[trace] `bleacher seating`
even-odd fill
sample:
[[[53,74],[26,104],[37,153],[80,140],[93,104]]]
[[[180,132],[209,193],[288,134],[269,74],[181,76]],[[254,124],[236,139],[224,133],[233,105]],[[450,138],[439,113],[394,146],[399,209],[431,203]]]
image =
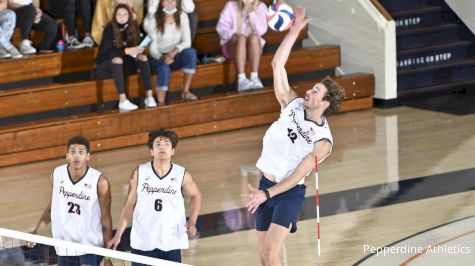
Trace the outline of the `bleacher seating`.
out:
[[[229,90],[222,92],[207,93],[197,102],[184,102],[177,100],[163,107],[122,113],[115,109],[95,109],[99,111],[63,116],[54,116],[55,112],[78,106],[95,106],[116,101],[118,97],[112,80],[100,80],[90,79],[64,83],[56,83],[0,90],[0,119],[5,118],[13,119],[29,114],[49,112],[50,116],[45,119],[39,119],[0,126],[0,166],[17,164],[64,156],[64,145],[71,136],[81,134],[91,140],[93,151],[104,150],[140,144],[145,142],[148,131],[160,128],[174,128],[181,137],[198,135],[265,124],[269,123],[278,116],[279,108],[271,86],[263,90],[242,94]],[[93,71],[96,48],[33,56],[18,60],[0,60],[0,86],[21,81],[60,76],[64,74]],[[329,73],[333,75],[335,67],[340,66],[340,50],[338,46],[327,45],[310,48],[295,48],[290,57],[286,67],[293,88],[301,95],[323,76]],[[374,88],[374,77],[368,74],[360,73],[334,77],[347,89],[341,112],[371,108]],[[236,76],[233,62],[229,61],[224,63],[199,64],[191,88],[198,89],[234,84]],[[216,33],[207,27],[199,29],[195,43],[201,52],[210,53],[220,50]],[[196,1],[197,8],[207,16],[198,15],[208,21],[215,21],[218,17],[225,0],[213,1]],[[143,96],[144,92],[136,74],[127,78],[127,93],[131,98]],[[259,73],[263,80],[270,80],[272,76],[271,63],[273,52],[263,54]],[[180,91],[182,82],[182,73],[177,71],[172,74],[170,91]],[[269,44],[278,44],[286,33],[269,32],[267,39]],[[300,39],[307,37],[306,32],[301,34]]]

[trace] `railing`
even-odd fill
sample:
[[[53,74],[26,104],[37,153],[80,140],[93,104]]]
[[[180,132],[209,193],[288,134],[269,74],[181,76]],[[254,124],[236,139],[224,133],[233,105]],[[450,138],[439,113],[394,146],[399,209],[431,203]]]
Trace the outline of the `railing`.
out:
[[[356,1],[334,0],[287,0],[292,6],[305,5],[309,19],[309,36],[318,44],[339,44],[341,48],[341,67],[336,69],[341,74],[356,72],[368,72],[375,74],[375,98],[383,100],[391,100],[397,98],[396,38],[396,29],[394,21],[377,0],[360,0]]]

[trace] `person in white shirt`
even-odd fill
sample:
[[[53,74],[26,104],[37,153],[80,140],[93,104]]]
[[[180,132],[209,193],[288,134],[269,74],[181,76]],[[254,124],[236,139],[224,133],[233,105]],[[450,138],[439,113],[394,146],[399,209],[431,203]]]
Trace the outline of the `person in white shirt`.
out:
[[[188,101],[198,100],[198,97],[190,91],[193,76],[196,71],[197,57],[197,53],[195,49],[191,47],[190,27],[188,17],[185,12],[181,11],[181,0],[162,0],[154,16],[148,16],[144,21],[144,29],[152,40],[149,50],[151,68],[157,73],[157,87],[158,101],[159,105],[164,105],[169,84],[170,75],[172,70],[180,69],[184,72],[183,83],[183,90],[181,95],[183,100]]]
[[[181,7],[182,11],[187,13],[189,20],[190,27],[191,41],[193,41],[196,35],[198,24],[198,17],[195,11],[195,5],[193,1],[194,0],[182,0],[181,5]],[[155,15],[159,5],[160,1],[161,0],[149,0],[148,5],[147,16],[153,18]]]
[[[55,168],[52,174],[52,196],[40,219],[32,233],[36,234],[42,230],[51,222],[53,238],[104,248],[112,236],[112,220],[110,211],[111,205],[111,195],[109,181],[102,173],[87,164],[90,158],[90,148],[89,141],[81,136],[75,136],[68,141],[66,158],[68,163]],[[70,265],[99,265],[103,257],[91,254],[80,254],[59,246],[56,250],[58,257],[57,265],[61,266]],[[109,260],[105,257],[105,265],[112,265]],[[35,244],[29,243],[30,247]]]
[[[332,152],[333,140],[326,116],[338,112],[345,91],[336,83],[327,77],[307,91],[304,98],[298,98],[296,92],[291,89],[289,85],[285,68],[291,49],[301,30],[305,28],[307,21],[303,7],[296,7],[295,12],[296,17],[294,24],[289,31],[277,50],[272,63],[275,95],[281,107],[281,114],[278,120],[271,125],[264,136],[262,153],[256,165],[263,173],[258,190],[249,184],[248,205],[248,210],[256,214],[256,225],[259,255],[262,265],[280,265],[279,255],[284,242],[290,232],[294,233],[297,229],[296,224],[305,196],[304,178],[313,170],[315,157],[321,162]]]
[[[128,195],[121,212],[116,235],[108,242],[108,247],[116,249],[127,226],[127,222],[133,216],[132,228],[130,238],[130,244],[132,248],[132,253],[181,263],[181,249],[189,248],[188,236],[192,237],[196,235],[197,230],[195,226],[201,204],[201,194],[190,173],[183,167],[171,161],[179,138],[173,131],[162,129],[158,131],[149,132],[148,146],[153,159],[149,162],[140,165],[135,169],[130,178]],[[190,199],[189,217],[187,222],[185,211],[183,191]],[[131,265],[143,265],[134,263]]]

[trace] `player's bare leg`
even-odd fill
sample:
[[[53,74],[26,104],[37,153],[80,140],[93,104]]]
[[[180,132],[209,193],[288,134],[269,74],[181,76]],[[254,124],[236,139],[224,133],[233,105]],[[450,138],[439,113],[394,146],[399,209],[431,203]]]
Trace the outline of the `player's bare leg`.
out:
[[[258,232],[259,251],[261,259],[261,264],[264,260],[264,266],[281,266],[280,257],[280,253],[283,245],[290,231],[290,227],[286,228],[276,224],[272,223],[269,228],[268,232]],[[264,238],[259,233],[264,233]],[[263,243],[262,248],[260,243],[264,242]]]

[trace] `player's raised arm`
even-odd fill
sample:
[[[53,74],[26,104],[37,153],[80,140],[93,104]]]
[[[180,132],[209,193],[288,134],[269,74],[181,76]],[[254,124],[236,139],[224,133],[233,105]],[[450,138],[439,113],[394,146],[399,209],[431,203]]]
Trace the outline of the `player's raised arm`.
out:
[[[297,95],[290,87],[288,82],[287,73],[285,69],[285,65],[288,59],[291,50],[301,30],[305,28],[307,21],[305,10],[303,7],[297,7],[294,9],[295,19],[294,23],[287,34],[277,50],[274,56],[272,63],[273,70],[274,88],[275,93],[276,97],[280,104],[282,110],[293,99],[297,97]]]

